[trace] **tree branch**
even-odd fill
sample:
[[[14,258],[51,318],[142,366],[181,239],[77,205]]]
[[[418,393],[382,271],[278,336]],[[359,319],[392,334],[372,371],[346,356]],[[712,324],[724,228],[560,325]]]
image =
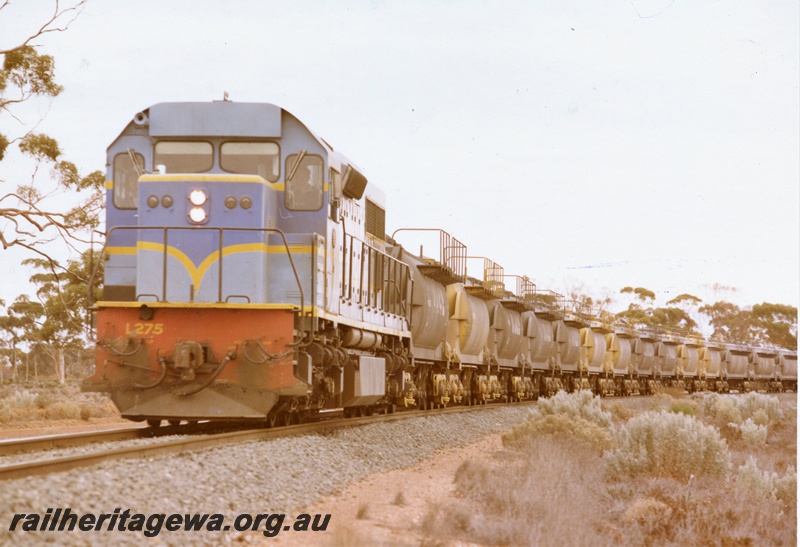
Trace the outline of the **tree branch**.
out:
[[[21,43],[16,46],[5,49],[0,49],[0,55],[6,54],[24,47],[29,46],[32,41],[48,33],[66,31],[69,27],[78,17],[85,7],[87,0],[80,0],[75,5],[68,8],[61,9],[59,0],[56,0],[53,15],[36,32],[29,36]],[[57,24],[57,21],[72,11],[71,18],[63,24]],[[0,9],[7,7],[11,2],[11,0],[6,0],[0,5]]]

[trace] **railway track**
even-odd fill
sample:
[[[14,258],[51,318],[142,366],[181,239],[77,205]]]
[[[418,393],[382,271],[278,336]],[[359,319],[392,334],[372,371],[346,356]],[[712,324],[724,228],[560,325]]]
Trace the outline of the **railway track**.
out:
[[[199,423],[152,428],[140,425],[128,427],[77,433],[36,436],[20,438],[0,440],[0,456],[10,455],[82,446],[99,443],[127,441],[137,439],[155,438],[174,435],[208,434],[233,429],[242,429],[242,423],[201,422]]]
[[[108,449],[68,456],[46,457],[24,462],[0,465],[0,480],[8,480],[30,476],[43,475],[96,465],[102,462],[134,458],[147,458],[177,453],[187,450],[196,450],[257,440],[267,440],[285,436],[307,434],[338,428],[433,415],[455,414],[483,410],[485,406],[455,406],[432,413],[422,410],[416,410],[354,418],[335,417],[301,424],[267,429],[245,428],[240,424],[233,429],[212,433],[212,425],[219,431],[220,425],[210,423],[187,426],[152,428],[138,427],[122,430],[50,436],[46,438],[16,439],[0,442],[0,454],[10,454],[6,450],[21,452],[39,451],[95,443],[120,441],[180,434],[182,438],[142,445]],[[535,401],[524,401],[512,403],[494,403],[489,407],[531,405]],[[205,433],[197,426],[207,425]],[[196,428],[189,432],[188,427]]]

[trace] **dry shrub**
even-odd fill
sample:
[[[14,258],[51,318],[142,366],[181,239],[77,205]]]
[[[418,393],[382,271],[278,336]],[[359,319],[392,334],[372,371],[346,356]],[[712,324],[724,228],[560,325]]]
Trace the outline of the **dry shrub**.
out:
[[[749,418],[757,421],[758,425],[766,425],[770,423],[778,423],[785,417],[780,405],[780,400],[776,397],[753,392],[744,395],[722,395],[714,393],[707,394],[703,401],[704,415],[722,426],[732,423],[738,425]]]
[[[13,415],[11,406],[10,402],[5,399],[0,399],[0,423],[6,423],[11,421]]]
[[[756,412],[761,411],[766,414],[770,422],[776,423],[782,420],[784,416],[778,397],[752,392],[737,398],[737,404],[743,419],[753,418]]]
[[[404,493],[403,490],[398,490],[395,496],[393,503],[395,505],[402,507],[407,505],[407,501]]]
[[[667,395],[671,396],[673,398],[680,398],[686,395],[687,393],[685,390],[674,386],[666,386],[662,388],[661,393]]]
[[[357,520],[362,520],[369,519],[370,513],[370,509],[368,503],[361,503],[358,508],[356,515]]]
[[[680,479],[687,479],[692,475],[724,476],[730,466],[730,457],[727,445],[716,428],[701,423],[688,415],[659,412],[647,412],[629,421],[616,431],[617,448],[607,453],[605,458],[610,476],[614,478],[653,475],[671,476]]]
[[[24,389],[20,391],[16,390],[10,397],[7,397],[11,406],[18,409],[29,409],[36,408],[36,394],[32,393]]]
[[[591,391],[583,390],[569,394],[561,390],[554,396],[547,399],[540,399],[532,412],[533,417],[537,418],[552,415],[561,414],[573,417],[578,417],[603,427],[609,427],[612,423],[611,414],[603,410],[600,397],[593,395]]]
[[[603,403],[602,406],[603,410],[610,413],[615,419],[623,422],[628,420],[636,415],[636,411],[623,405],[620,401],[615,401],[609,404]]]
[[[637,498],[625,511],[622,517],[622,521],[627,525],[636,525],[642,529],[643,533],[647,536],[662,535],[667,529],[673,514],[673,509],[667,504],[652,497],[646,497],[642,498]]]
[[[767,413],[764,409],[758,409],[753,413],[752,420],[756,425],[760,425],[767,426],[770,421],[769,417]]]
[[[650,410],[660,410],[669,408],[673,404],[675,400],[672,396],[666,393],[657,393],[647,399],[648,404]]]
[[[45,409],[51,405],[56,402],[57,398],[51,393],[47,391],[43,391],[36,395],[34,402],[37,408],[41,409]]]
[[[86,405],[81,405],[80,408],[80,416],[81,420],[86,421],[87,421],[91,418],[92,412],[90,407]]]
[[[81,416],[81,407],[75,403],[64,401],[59,401],[51,405],[44,411],[47,418],[52,420],[67,419],[79,419]]]
[[[528,445],[523,458],[502,462],[465,461],[456,472],[454,481],[459,498],[431,505],[423,519],[423,531],[429,538],[454,539],[489,545],[593,545],[604,542],[596,527],[603,520],[604,502],[602,487],[602,460],[596,451],[583,444],[560,437],[547,435]]]
[[[746,463],[738,468],[735,478],[737,487],[745,489],[771,499],[778,500],[788,508],[796,508],[797,480],[797,475],[794,467],[790,467],[786,474],[781,477],[777,473],[760,470],[755,459],[751,456]]]
[[[740,486],[734,481],[728,482],[706,476],[692,482],[661,478],[645,479],[636,483],[637,495],[632,502],[619,509],[619,515],[611,521],[621,533],[618,544],[658,545],[796,545],[795,508],[784,505],[778,500]]]
[[[761,447],[766,444],[768,430],[765,425],[758,425],[750,418],[738,425],[730,424],[730,429],[734,429],[738,431],[740,437],[746,445]]]
[[[503,435],[503,442],[506,447],[527,451],[535,444],[540,442],[540,437],[547,435],[554,436],[563,436],[571,438],[577,442],[601,453],[606,450],[611,449],[614,445],[614,440],[610,430],[580,417],[573,417],[562,414],[554,414],[538,418],[532,417],[525,422],[514,426],[511,432]]]

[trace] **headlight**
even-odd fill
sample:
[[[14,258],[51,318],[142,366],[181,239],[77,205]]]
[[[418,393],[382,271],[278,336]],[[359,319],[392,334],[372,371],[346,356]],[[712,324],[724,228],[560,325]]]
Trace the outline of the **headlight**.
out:
[[[197,206],[203,205],[208,199],[207,193],[201,189],[191,190],[189,197],[190,202],[194,205]]]
[[[191,221],[195,223],[200,223],[206,220],[207,215],[205,211],[202,207],[195,207],[190,210],[189,215]]]

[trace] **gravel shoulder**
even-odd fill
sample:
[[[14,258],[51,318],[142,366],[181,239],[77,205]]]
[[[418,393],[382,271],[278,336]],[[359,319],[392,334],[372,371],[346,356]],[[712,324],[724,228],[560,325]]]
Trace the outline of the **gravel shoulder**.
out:
[[[232,543],[261,544],[278,540],[307,545],[319,535],[323,541],[334,541],[334,525],[345,529],[354,519],[351,505],[338,506],[339,497],[348,495],[352,505],[365,498],[379,516],[383,506],[393,502],[398,491],[389,487],[393,481],[408,488],[409,512],[428,494],[414,491],[411,485],[427,481],[421,477],[397,475],[371,486],[366,482],[356,490],[347,489],[362,480],[425,463],[431,467],[428,482],[437,477],[447,482],[461,461],[447,459],[461,448],[475,448],[488,435],[497,434],[526,419],[531,410],[528,406],[495,408],[455,415],[425,417],[335,430],[331,432],[234,445],[161,458],[108,462],[93,468],[0,483],[0,543],[22,545],[50,542],[69,545],[104,544],[130,545],[151,544],[223,545]],[[331,532],[284,532],[273,538],[264,537],[263,526],[256,532],[216,531],[187,532],[161,530],[157,536],[145,537],[142,531],[101,530],[88,532],[8,531],[14,514],[44,513],[51,508],[70,508],[74,514],[111,514],[117,508],[144,515],[216,513],[224,515],[226,525],[232,525],[239,514],[287,513],[287,524],[309,507],[330,497]],[[433,490],[446,496],[449,487],[441,482]]]

